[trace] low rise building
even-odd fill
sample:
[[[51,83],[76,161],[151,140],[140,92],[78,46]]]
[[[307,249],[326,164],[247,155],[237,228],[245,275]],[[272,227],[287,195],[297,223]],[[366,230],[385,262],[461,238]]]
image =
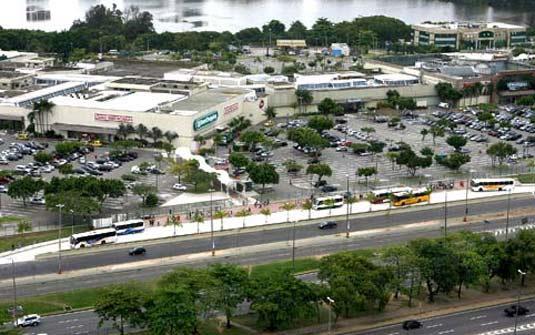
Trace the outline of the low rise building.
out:
[[[414,44],[423,46],[430,45],[438,47],[450,47],[456,49],[479,49],[512,47],[527,42],[526,27],[499,22],[425,22],[412,26],[414,33]]]

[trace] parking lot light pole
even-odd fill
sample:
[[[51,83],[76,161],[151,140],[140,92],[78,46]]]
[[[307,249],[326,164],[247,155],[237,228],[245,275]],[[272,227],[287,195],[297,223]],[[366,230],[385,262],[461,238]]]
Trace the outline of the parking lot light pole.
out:
[[[332,306],[335,302],[332,298],[328,297],[327,296],[327,300],[329,305],[328,322],[328,334],[331,334],[331,318],[332,310],[331,312]]]
[[[209,191],[210,193],[210,217],[211,237],[211,252],[212,256],[215,256],[215,248],[214,231],[213,212],[213,195],[214,189],[212,188],[211,187]]]
[[[59,218],[58,237],[58,251],[59,249],[58,256],[58,274],[60,274],[62,273],[62,269],[61,248],[61,239],[62,219],[62,207],[63,209],[65,205],[63,204],[57,204],[56,206],[59,210]]]
[[[351,203],[350,202],[350,197],[353,195],[350,195],[349,186],[349,174],[346,174],[346,198],[347,196],[346,203],[346,238],[349,238],[350,236],[350,223],[349,219],[350,207]]]
[[[519,312],[520,300],[522,285],[522,284],[521,285],[519,288],[517,296],[517,301],[515,314],[514,329],[514,333],[512,334],[516,335],[517,333],[518,316]],[[526,272],[521,271],[523,270],[517,269],[518,272],[521,276],[521,282],[523,284],[524,277],[526,274]]]

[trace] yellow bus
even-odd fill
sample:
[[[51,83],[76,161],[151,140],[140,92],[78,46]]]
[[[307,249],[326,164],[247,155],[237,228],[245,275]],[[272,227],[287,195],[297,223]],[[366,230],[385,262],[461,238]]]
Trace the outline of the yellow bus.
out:
[[[422,188],[420,189],[416,189],[411,192],[401,192],[393,194],[393,199],[392,204],[395,206],[404,206],[409,205],[426,202],[429,202],[430,196],[431,191],[426,188]]]
[[[476,192],[493,191],[511,191],[514,187],[515,183],[514,179],[510,178],[487,178],[483,179],[471,179],[471,187],[472,191]]]

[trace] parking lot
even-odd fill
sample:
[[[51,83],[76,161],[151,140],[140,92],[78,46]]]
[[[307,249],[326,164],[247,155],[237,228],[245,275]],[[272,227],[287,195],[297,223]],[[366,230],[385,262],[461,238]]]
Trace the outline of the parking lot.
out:
[[[363,178],[356,175],[357,168],[376,167],[379,174],[370,178],[369,188],[378,188],[397,185],[425,185],[445,182],[473,177],[486,177],[527,172],[526,159],[532,157],[530,150],[532,145],[530,136],[535,130],[529,121],[529,111],[525,110],[506,108],[502,106],[496,116],[496,120],[510,122],[511,128],[496,127],[491,129],[476,119],[477,110],[469,110],[457,112],[436,109],[423,111],[401,117],[401,122],[396,126],[391,125],[388,117],[375,119],[361,114],[350,114],[336,118],[341,122],[328,132],[331,146],[322,150],[321,162],[329,164],[333,172],[332,176],[324,178],[329,186],[334,186],[338,192],[344,192],[349,178],[349,187],[352,192],[361,193],[368,190]],[[275,165],[280,175],[279,185],[273,185],[272,190],[266,197],[273,199],[286,199],[307,197],[322,191],[314,186],[317,177],[305,174],[306,167],[311,161],[311,155],[295,149],[293,142],[287,140],[284,131],[286,119],[279,119],[274,122],[274,128],[282,128],[283,132],[272,138],[288,142],[288,145],[275,148],[264,154],[263,159]],[[399,141],[411,145],[414,151],[418,152],[425,147],[431,148],[435,154],[449,154],[454,149],[445,142],[450,135],[458,135],[467,138],[467,145],[461,150],[471,156],[471,161],[463,166],[459,171],[453,171],[435,162],[429,168],[418,170],[416,177],[410,177],[406,169],[398,166],[388,159],[386,153],[390,150],[394,151]],[[503,141],[511,144],[517,148],[518,153],[512,156],[501,166],[492,166],[492,158],[485,153],[488,147],[497,141]],[[350,148],[352,143],[366,143],[371,141],[380,141],[386,144],[384,153],[373,156],[368,153],[357,155]],[[447,119],[456,126],[451,130],[447,129],[444,137],[437,137],[433,140],[432,135],[422,136],[421,131],[439,123],[441,119]],[[294,160],[304,168],[298,173],[287,173],[284,162],[290,159]],[[227,148],[219,150],[218,157],[228,157]],[[306,119],[302,118],[298,123],[297,127],[306,125]],[[256,130],[261,130],[269,135],[273,134],[259,125]],[[254,160],[263,160],[251,152],[250,157]],[[373,128],[372,132],[363,132],[363,128]]]

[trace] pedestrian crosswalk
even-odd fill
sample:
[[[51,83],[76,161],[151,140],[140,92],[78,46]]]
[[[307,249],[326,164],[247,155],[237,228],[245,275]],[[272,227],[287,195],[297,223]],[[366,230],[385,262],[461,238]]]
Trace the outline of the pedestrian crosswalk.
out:
[[[524,224],[526,225],[522,225],[512,226],[507,229],[506,228],[502,228],[491,230],[484,231],[484,232],[493,234],[495,236],[500,236],[508,234],[513,234],[517,232],[522,230],[526,230],[535,229],[535,224]]]

